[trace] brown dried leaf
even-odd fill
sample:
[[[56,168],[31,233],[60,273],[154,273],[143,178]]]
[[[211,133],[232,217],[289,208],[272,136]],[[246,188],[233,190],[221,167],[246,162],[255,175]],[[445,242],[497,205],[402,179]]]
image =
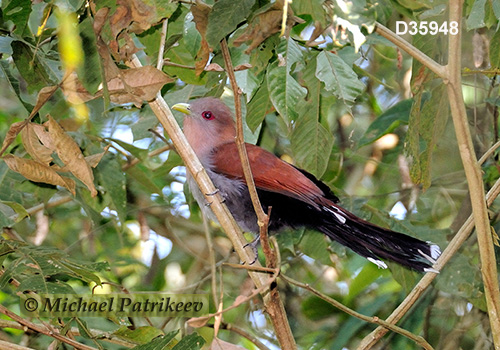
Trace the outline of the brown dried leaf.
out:
[[[153,100],[160,89],[167,83],[174,81],[161,71],[151,66],[142,66],[144,67],[122,70],[119,76],[112,79],[107,83],[111,101],[119,104],[132,102],[140,105],[144,101],[148,101]]]
[[[46,183],[48,184],[65,187],[74,195],[75,193],[75,182],[71,179],[60,175],[50,167],[47,165],[30,159],[20,158],[9,154],[3,158],[9,168],[13,171],[19,173],[29,180],[36,182]]]
[[[32,123],[31,122],[31,127],[32,127],[37,136],[37,137],[44,146],[55,152],[56,150],[55,146],[50,136],[50,135],[45,126],[45,124],[43,125]]]
[[[0,151],[0,155],[2,155],[5,151],[15,139],[28,122],[26,119],[25,121],[13,123],[10,127],[3,142],[2,147]]]
[[[190,326],[194,328],[200,328],[205,326],[210,319],[212,317],[208,317],[206,316],[204,317],[195,317],[188,320],[187,323]]]
[[[219,64],[215,63],[210,63],[205,69],[205,71],[212,71],[223,72],[224,70]]]
[[[109,14],[110,10],[110,8],[106,7],[102,7],[104,8],[99,9],[95,15],[94,17],[93,28],[96,35],[96,36],[100,36],[102,30],[105,24]]]
[[[41,89],[38,94],[36,103],[28,119],[31,119],[43,106],[47,101],[51,98],[58,88],[58,86],[49,86]]]
[[[77,74],[73,71],[62,83],[61,87],[63,93],[68,101],[72,104],[80,104],[91,100],[99,96],[94,96],[88,92],[78,78]]]
[[[254,49],[258,47],[264,40],[281,30],[283,11],[283,0],[277,0],[268,10],[258,14],[251,20],[246,31],[234,40],[234,45],[238,46],[247,41],[252,41],[245,53],[248,54]],[[294,16],[291,7],[289,7],[285,33],[289,33],[290,29],[297,23],[301,23],[305,22],[301,18]]]
[[[94,178],[93,173],[89,165],[86,161],[79,147],[73,139],[68,135],[64,131],[56,121],[49,115],[48,127],[50,136],[54,144],[57,153],[62,162],[65,164],[65,168],[69,170],[72,174],[85,184],[91,192],[92,198],[98,194],[93,182]]]
[[[195,63],[195,71],[198,76],[204,71],[205,67],[209,60],[211,50],[205,37],[208,23],[208,16],[212,8],[208,5],[198,0],[195,5],[191,6],[191,12],[193,16],[193,21],[195,22],[196,28],[202,37],[201,46],[197,54],[197,59]]]
[[[53,150],[49,148],[42,144],[36,133],[35,128],[40,127],[44,129],[41,125],[33,123],[28,123],[25,128],[21,132],[22,142],[25,149],[28,153],[34,160],[44,164],[49,165],[53,160],[52,156]]]
[[[107,152],[110,147],[110,145],[108,145],[104,148],[104,152],[92,155],[85,157],[86,162],[88,163],[90,167],[94,168],[98,165],[102,158]]]
[[[212,342],[210,346],[210,350],[244,350],[246,349],[242,347],[222,340],[216,337],[215,337]]]
[[[114,14],[111,16],[109,20],[113,36],[114,39],[125,29],[130,32],[133,32],[138,34],[150,28],[155,20],[155,12],[153,8],[138,0],[118,0],[117,3],[119,5]]]
[[[252,68],[252,65],[249,63],[243,63],[245,64],[236,65],[238,66],[234,67],[234,71],[241,71],[246,70]]]

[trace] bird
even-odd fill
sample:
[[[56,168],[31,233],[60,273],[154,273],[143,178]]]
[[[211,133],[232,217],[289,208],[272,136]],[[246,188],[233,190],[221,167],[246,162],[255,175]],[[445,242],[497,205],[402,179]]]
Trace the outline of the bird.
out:
[[[321,232],[331,239],[345,246],[381,268],[387,268],[386,260],[393,261],[407,268],[422,272],[438,272],[433,266],[441,253],[438,245],[381,227],[362,219],[340,206],[339,199],[327,185],[308,172],[284,161],[272,153],[256,145],[245,143],[246,149],[256,188],[263,209],[266,214],[271,206],[268,228],[269,233],[277,233],[287,228],[291,229],[306,228]],[[222,196],[226,205],[241,229],[247,232],[259,233],[257,219],[246,183],[235,140],[236,130],[231,110],[218,98],[204,97],[185,103],[174,104],[171,108],[186,114],[183,124],[183,132],[217,190]],[[192,175],[187,172],[186,177],[191,193],[202,209],[211,219],[215,218]]]

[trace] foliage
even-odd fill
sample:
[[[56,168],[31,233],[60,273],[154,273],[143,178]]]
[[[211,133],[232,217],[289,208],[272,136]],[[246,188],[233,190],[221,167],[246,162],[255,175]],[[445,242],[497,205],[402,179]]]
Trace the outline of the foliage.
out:
[[[441,245],[442,250],[471,213],[466,181],[454,133],[445,84],[437,76],[373,30],[376,22],[395,30],[397,20],[446,23],[449,3],[442,1],[365,1],[295,0],[290,6],[283,26],[283,1],[252,0],[184,1],[151,0],[59,1],[3,0],[0,4],[0,174],[0,223],[4,230],[0,243],[0,299],[12,312],[19,312],[19,293],[79,293],[129,291],[206,292],[230,306],[254,288],[245,271],[222,266],[221,262],[239,263],[226,236],[216,224],[209,226],[212,235],[210,252],[200,211],[189,192],[182,190],[186,172],[173,144],[159,136],[163,131],[147,102],[160,93],[169,105],[202,96],[218,96],[234,110],[233,92],[229,88],[219,42],[226,37],[242,97],[246,141],[256,143],[324,180],[341,199],[343,207],[374,223]],[[392,264],[389,270],[378,270],[376,266],[314,232],[282,232],[277,238],[281,254],[281,273],[309,285],[362,314],[384,318],[392,312],[422,276]],[[264,313],[262,301],[255,298],[230,311],[194,331],[181,319],[94,319],[72,318],[44,321],[90,347],[112,349],[198,349],[205,343],[228,350],[234,343],[247,348],[276,348],[272,325]],[[407,314],[399,326],[424,337],[435,348],[492,348],[476,240],[473,235],[442,271],[428,291]],[[499,91],[496,76],[500,67],[500,0],[465,2],[462,33],[463,93],[478,158],[498,140]],[[300,349],[353,348],[374,326],[348,315],[307,291],[277,278],[287,317]],[[441,31],[434,35],[403,36],[439,64],[446,64],[448,34]],[[55,341],[47,332],[42,338],[2,320],[3,339],[40,350]],[[484,186],[488,191],[499,178],[498,154],[495,149],[482,165]],[[415,343],[393,332],[384,342],[390,349],[415,349]],[[492,227],[499,232],[498,200],[490,206]],[[130,68],[130,61],[139,58],[143,68]]]

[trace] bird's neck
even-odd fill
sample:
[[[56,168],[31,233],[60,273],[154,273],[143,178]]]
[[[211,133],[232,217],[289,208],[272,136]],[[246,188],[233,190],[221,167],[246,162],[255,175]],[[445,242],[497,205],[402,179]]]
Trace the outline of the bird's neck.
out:
[[[197,124],[198,121],[192,118],[186,118],[184,122],[184,133],[189,143],[203,164],[209,161],[212,151],[221,145],[230,142],[234,142],[235,138],[235,130],[233,125],[220,129],[212,129],[204,125],[204,128]]]

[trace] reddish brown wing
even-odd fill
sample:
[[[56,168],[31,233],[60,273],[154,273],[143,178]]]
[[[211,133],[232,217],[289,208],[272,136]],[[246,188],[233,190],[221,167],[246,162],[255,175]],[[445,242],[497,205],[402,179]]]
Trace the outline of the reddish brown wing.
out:
[[[271,153],[257,146],[249,144],[245,144],[256,187],[263,190],[280,193],[309,203],[315,206],[319,204],[323,204],[325,200],[323,191],[298,170],[289,164],[283,161]],[[212,154],[213,170],[230,178],[245,180],[236,144],[231,142],[218,147]]]

